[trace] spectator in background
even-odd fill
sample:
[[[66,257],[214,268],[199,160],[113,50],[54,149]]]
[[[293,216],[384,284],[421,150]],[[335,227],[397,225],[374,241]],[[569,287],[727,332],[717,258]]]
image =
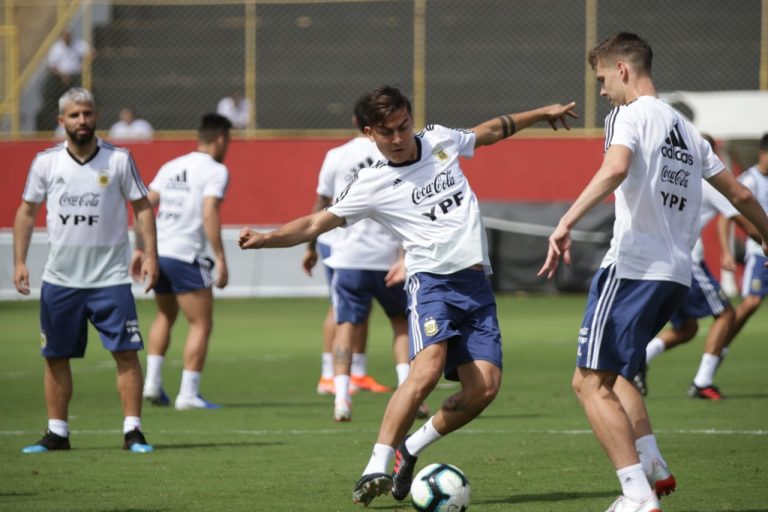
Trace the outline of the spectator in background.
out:
[[[116,140],[150,140],[153,138],[154,130],[148,121],[136,118],[132,109],[125,107],[120,110],[119,117],[119,121],[113,124],[109,132],[109,138]]]
[[[54,130],[58,123],[54,117],[49,117],[50,112],[57,111],[59,97],[70,88],[81,85],[81,79],[83,64],[86,57],[94,55],[91,49],[86,41],[73,39],[71,32],[67,27],[62,32],[59,39],[51,46],[47,58],[48,74],[43,91],[43,99],[41,107],[37,115],[37,129],[42,130]]]
[[[229,119],[235,129],[243,129],[247,128],[250,120],[251,112],[251,105],[249,100],[243,97],[239,91],[235,91],[231,95],[220,100],[217,107],[217,113]]]

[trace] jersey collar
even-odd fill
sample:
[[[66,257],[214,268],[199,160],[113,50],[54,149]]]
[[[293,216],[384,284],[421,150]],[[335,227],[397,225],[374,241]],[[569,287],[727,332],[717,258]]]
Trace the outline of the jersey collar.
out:
[[[417,163],[421,160],[422,148],[421,139],[417,136],[415,136],[415,139],[417,147],[417,154],[415,159],[397,164],[397,163],[388,162],[389,167],[403,167],[411,165]]]

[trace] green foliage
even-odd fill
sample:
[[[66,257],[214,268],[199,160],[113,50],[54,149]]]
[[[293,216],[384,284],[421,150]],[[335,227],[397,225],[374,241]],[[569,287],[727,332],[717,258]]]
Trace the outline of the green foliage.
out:
[[[350,492],[368,459],[388,395],[361,393],[354,397],[353,422],[342,424],[332,422],[332,399],[314,394],[319,371],[320,328],[328,301],[318,299],[220,300],[216,303],[214,333],[202,384],[205,397],[226,407],[216,411],[182,411],[146,406],[142,417],[148,439],[157,449],[152,455],[132,454],[120,450],[122,420],[112,360],[92,330],[86,359],[73,361],[75,392],[70,408],[73,450],[25,456],[19,448],[37,440],[46,426],[36,302],[0,302],[0,323],[3,327],[0,367],[0,510],[141,512],[219,510],[319,511],[354,510]],[[594,438],[570,387],[584,296],[499,296],[498,307],[505,348],[504,383],[498,398],[479,419],[426,450],[418,465],[448,461],[464,470],[472,484],[472,511],[577,511],[606,509],[620,490],[609,461]],[[708,321],[703,322],[697,339],[658,358],[650,369],[648,403],[661,448],[679,482],[678,492],[664,500],[665,509],[685,511],[766,511],[768,416],[768,345],[764,344],[768,328],[765,312],[760,310],[737,339],[716,380],[729,398],[719,403],[691,400],[684,395],[698,365]],[[382,382],[395,385],[388,324],[378,309],[370,325],[369,372]],[[164,373],[166,389],[173,399],[179,387],[185,322],[179,321]],[[434,411],[457,386],[443,381],[427,401]],[[384,496],[371,503],[371,510],[409,510],[408,504]],[[141,331],[146,334],[155,310],[152,301],[139,301]]]

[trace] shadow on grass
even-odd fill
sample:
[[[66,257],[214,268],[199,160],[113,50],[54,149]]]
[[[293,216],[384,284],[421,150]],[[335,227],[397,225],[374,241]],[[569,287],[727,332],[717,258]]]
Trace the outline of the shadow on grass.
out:
[[[157,450],[193,449],[237,447],[252,447],[281,446],[287,443],[280,442],[266,442],[246,441],[244,442],[215,442],[193,443],[157,444],[153,443],[153,447]],[[103,445],[101,446],[81,446],[73,447],[71,451],[105,451],[103,450],[113,451],[117,449],[112,445],[107,446]],[[136,454],[136,456],[144,455],[151,456],[151,454]]]
[[[154,447],[158,450],[188,449],[209,448],[236,447],[244,447],[248,446],[252,447],[275,446],[281,446],[287,444],[282,442],[229,442],[211,443],[189,443],[167,444],[155,444]]]
[[[617,493],[614,491],[605,491],[601,492],[560,492],[536,494],[526,494],[514,495],[504,498],[496,498],[477,500],[473,500],[473,504],[483,504],[487,505],[494,504],[517,504],[531,502],[556,502],[592,498],[615,498]]]
[[[328,407],[328,402],[313,401],[311,402],[256,402],[246,403],[248,402],[240,403],[221,403],[222,408],[262,408],[285,407],[314,407],[321,408]]]

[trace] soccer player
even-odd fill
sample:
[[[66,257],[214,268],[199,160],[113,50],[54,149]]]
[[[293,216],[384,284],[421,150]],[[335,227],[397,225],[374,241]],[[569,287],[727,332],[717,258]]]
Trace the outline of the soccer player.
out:
[[[129,269],[134,278],[147,282],[147,292],[157,280],[157,263],[155,221],[145,188],[129,151],[111,145],[94,136],[97,118],[93,96],[87,89],[71,88],[60,97],[58,123],[65,128],[66,141],[37,154],[31,165],[21,204],[17,210],[14,227],[14,283],[20,294],[29,294],[29,275],[26,259],[36,215],[43,201],[47,204],[47,228],[50,250],[42,279],[40,306],[42,354],[45,359],[44,389],[48,416],[48,428],[40,441],[23,449],[24,454],[69,449],[68,407],[73,391],[73,382],[69,359],[84,357],[87,341],[87,321],[91,322],[99,333],[103,346],[111,352],[117,367],[117,386],[123,409],[123,448],[135,452],[149,452],[153,450],[141,431],[141,393],[142,371],[137,352],[143,345],[130,283]],[[135,215],[135,229],[144,241],[142,260],[131,264],[130,242],[128,238],[126,201],[130,201]]]
[[[328,150],[320,170],[317,188],[317,196],[311,212],[317,212],[331,205],[334,197],[344,189],[360,168],[369,167],[383,158],[373,142],[362,134],[339,147]],[[354,392],[360,389],[377,393],[390,392],[391,388],[380,383],[367,373],[367,317],[359,323],[352,341],[352,359],[349,391]],[[332,351],[334,337],[336,333],[336,318],[331,304],[323,325],[323,344],[321,376],[316,388],[319,394],[332,394],[336,392],[334,381],[334,357]],[[320,235],[317,240],[310,240],[301,265],[309,276],[318,260],[318,251],[322,260],[329,286],[334,282],[335,270],[327,264],[333,252],[332,247],[335,241],[343,236],[342,230],[333,230]],[[356,103],[353,124],[362,131],[357,119],[360,114]],[[356,268],[365,268],[365,262],[361,261],[356,264]],[[377,244],[377,239],[367,239],[365,243]],[[356,250],[354,244],[344,250]],[[376,254],[369,250],[368,257]]]
[[[710,272],[704,260],[704,250],[702,238],[698,237],[692,253],[692,280],[690,289],[683,302],[673,314],[670,320],[673,327],[658,334],[646,347],[645,367],[635,377],[634,381],[642,395],[647,395],[647,372],[649,363],[662,353],[691,340],[698,332],[698,319],[708,316],[714,317],[706,338],[704,350],[698,370],[688,391],[689,397],[716,400],[723,398],[720,391],[713,383],[715,373],[727,349],[725,345],[734,324],[735,312],[719,283]],[[718,192],[707,182],[703,182],[700,227],[703,228],[718,213],[723,217],[718,220],[718,232],[721,250],[721,267],[735,271],[735,260],[728,243],[728,224],[726,219],[733,219],[749,233],[755,230],[723,195]],[[714,140],[703,134],[714,150]]]
[[[578,337],[577,364],[572,384],[595,434],[616,469],[623,491],[607,512],[661,512],[659,496],[674,491],[676,483],[660,453],[641,394],[631,382],[643,362],[647,342],[664,325],[685,296],[691,281],[691,250],[698,234],[702,178],[706,179],[758,228],[763,237],[768,233],[768,219],[751,193],[734,178],[691,124],[675,110],[657,98],[651,74],[652,48],[638,35],[621,32],[609,37],[590,52],[589,61],[601,86],[600,94],[616,106],[606,118],[605,154],[602,165],[550,236],[547,258],[539,274],[553,277],[561,257],[570,264],[571,229],[584,214],[615,191],[616,218],[611,246],[593,280],[584,318]]]
[[[466,130],[456,130],[433,124],[414,135],[410,100],[394,87],[384,86],[369,93],[364,100],[364,131],[387,159],[361,170],[329,209],[291,221],[273,232],[261,233],[243,227],[239,241],[241,249],[292,246],[316,237],[319,233],[369,217],[381,223],[401,239],[405,252],[409,314],[411,373],[389,400],[370,460],[353,490],[353,501],[367,505],[377,496],[391,491],[400,501],[407,496],[417,456],[430,444],[471,421],[491,403],[499,389],[502,367],[501,340],[496,314],[495,301],[488,277],[490,266],[484,229],[477,199],[459,165],[459,157],[471,157],[477,147],[494,144],[535,123],[546,120],[556,130],[558,120],[568,129],[566,117],[575,117],[574,103],[549,105],[532,111],[501,116]],[[440,410],[408,439],[404,439],[413,422],[419,405],[435,387],[443,373],[448,379],[461,381],[461,390],[445,400]],[[389,470],[397,449],[400,455],[393,475]]]
[[[144,398],[157,405],[170,405],[162,384],[162,367],[170,342],[171,331],[180,308],[190,324],[184,348],[183,367],[180,390],[174,404],[177,410],[218,408],[219,406],[203,399],[199,391],[201,377],[213,324],[213,302],[212,285],[222,289],[228,284],[228,269],[221,236],[220,207],[225,195],[229,179],[228,170],[223,163],[230,140],[231,121],[221,115],[212,113],[203,116],[197,134],[197,150],[165,163],[150,184],[149,200],[153,206],[159,205],[157,221],[160,276],[155,287],[155,298],[158,310],[150,329],[146,379],[143,391]],[[215,261],[205,256],[206,240],[210,245]],[[216,280],[211,275],[212,265],[216,270]]]
[[[746,242],[746,262],[742,285],[743,300],[735,309],[735,317],[734,326],[725,345],[729,346],[732,341],[741,330],[749,318],[757,311],[768,292],[768,261],[755,240],[748,238]],[[768,132],[760,138],[757,163],[742,173],[738,178],[758,199],[762,208],[768,212]]]

